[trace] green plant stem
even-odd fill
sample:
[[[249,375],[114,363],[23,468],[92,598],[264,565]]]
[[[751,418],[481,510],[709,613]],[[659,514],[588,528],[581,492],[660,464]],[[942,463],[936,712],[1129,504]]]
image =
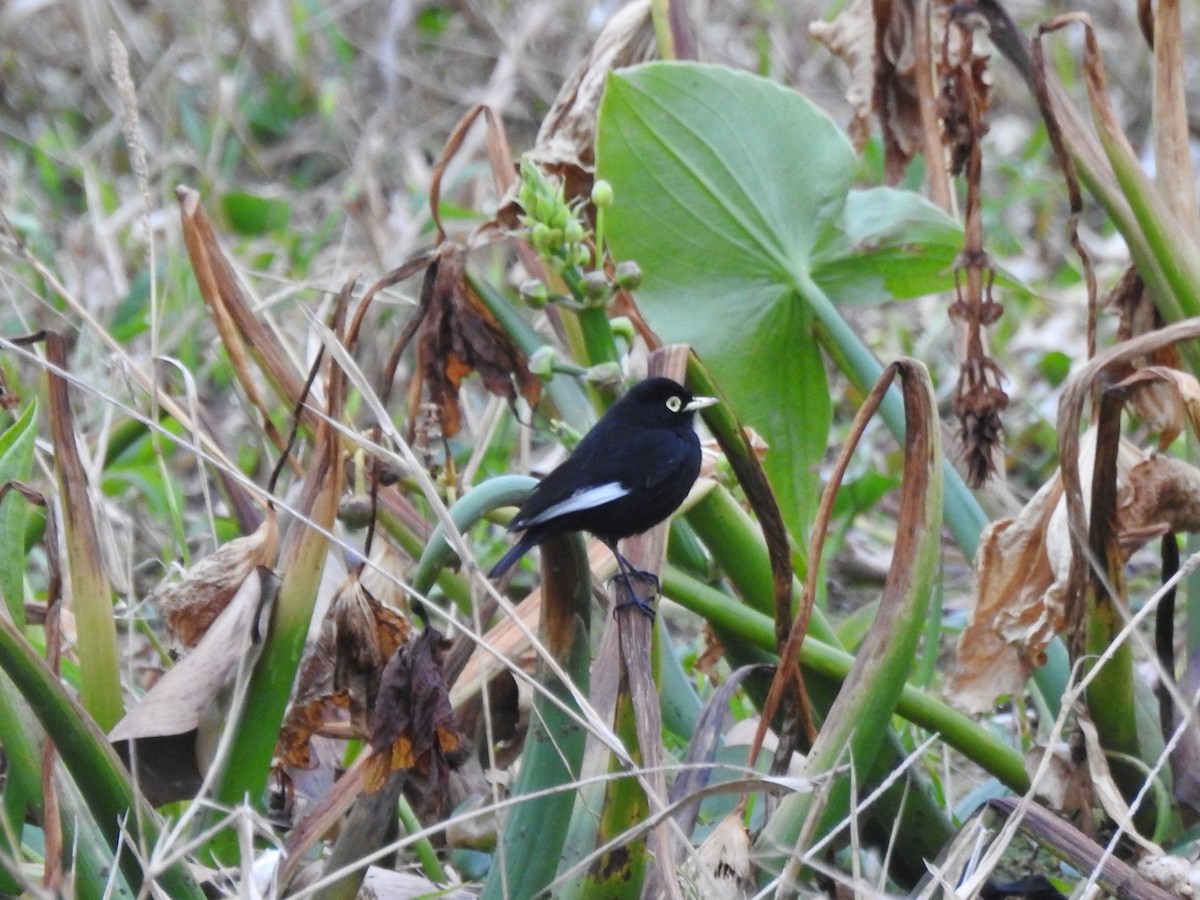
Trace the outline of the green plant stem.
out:
[[[882,373],[883,366],[844,319],[818,285],[809,278],[796,287],[812,308],[818,323],[817,338],[838,367],[860,391],[868,391]],[[945,488],[944,511],[946,525],[966,557],[973,560],[983,527],[988,523],[988,516],[948,459],[943,462]],[[898,441],[902,441],[905,431],[903,405],[898,391],[894,386],[884,399],[880,412],[889,429]]]
[[[422,838],[413,845],[413,849],[427,878],[436,884],[448,884],[450,880],[441,865],[437,852],[428,838]],[[401,794],[398,800],[398,815],[402,828],[409,834],[416,834],[424,829],[405,795]]]
[[[928,731],[940,734],[944,741],[979,765],[1016,793],[1021,794],[1029,789],[1029,781],[1022,756],[971,719],[912,686],[905,685],[896,707],[898,714]],[[727,595],[667,565],[662,576],[664,592],[675,601],[711,622],[717,627],[739,636],[762,651],[774,655],[775,644],[773,623],[770,618],[734,600]],[[854,656],[810,635],[802,644],[800,660],[805,669],[841,681],[849,674],[854,662]]]

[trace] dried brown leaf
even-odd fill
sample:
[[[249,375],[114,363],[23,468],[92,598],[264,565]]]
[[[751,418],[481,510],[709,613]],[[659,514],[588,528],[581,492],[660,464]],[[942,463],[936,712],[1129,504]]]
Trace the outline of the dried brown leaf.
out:
[[[260,566],[270,567],[274,564],[278,546],[278,528],[276,512],[272,506],[258,528],[252,534],[233,539],[194,565],[181,580],[162,581],[146,599],[158,604],[174,637],[185,647],[194,647],[241,587],[247,577]]]
[[[200,194],[192,188],[180,184],[175,191],[180,205],[183,235],[201,295],[210,309],[213,319],[239,379],[252,405],[262,413],[264,426],[276,447],[285,443],[271,421],[271,410],[261,395],[247,363],[247,355],[252,356],[286,402],[297,404],[304,391],[304,382],[276,334],[260,322],[252,305],[246,300],[234,271],[219,243],[211,223],[200,201]],[[306,407],[301,413],[309,427],[316,427],[317,417]]]
[[[314,765],[309,742],[313,735],[324,730],[336,729],[342,738],[364,738],[368,737],[370,719],[385,664],[411,637],[411,624],[401,613],[379,602],[365,587],[359,573],[352,573],[340,587],[321,626],[317,640],[301,665],[297,693],[288,711],[280,735],[278,756],[288,765],[306,769]]]
[[[985,531],[975,562],[978,584],[977,602],[970,621],[959,640],[957,666],[948,693],[955,704],[971,713],[990,709],[998,696],[1020,693],[1031,671],[1044,664],[1046,644],[1069,625],[1066,616],[1067,590],[1072,554],[1060,476],[1056,476],[1040,490],[1016,518],[998,521]],[[1186,463],[1156,455],[1123,441],[1118,455],[1117,520],[1121,549],[1126,558],[1143,544],[1167,532],[1186,532],[1200,529],[1200,470]],[[1093,460],[1095,456],[1095,431],[1088,431],[1080,442],[1080,477],[1085,507],[1090,503]]]
[[[1122,342],[1162,328],[1163,321],[1135,268],[1131,266],[1103,300],[1103,305],[1117,311],[1119,318],[1116,340]],[[1179,393],[1168,384],[1149,381],[1130,398],[1131,408],[1159,438],[1159,449],[1165,449],[1181,432],[1184,426],[1184,411],[1181,406]],[[1161,346],[1129,363],[1135,369],[1154,367],[1181,369],[1181,355],[1176,345]]]
[[[1105,751],[1102,745],[1095,725],[1086,714],[1079,714],[1077,722],[1084,741],[1087,764],[1087,770],[1092,792],[1109,818],[1146,851],[1157,856],[1163,856],[1163,849],[1140,834],[1133,820],[1133,815],[1111,773]]]
[[[1165,450],[1182,432],[1186,421],[1191,423],[1193,432],[1200,435],[1200,382],[1193,375],[1165,365],[1147,365],[1122,381],[1117,388],[1138,388],[1129,400],[1135,409],[1146,421],[1151,430],[1159,435],[1159,450]]]
[[[826,46],[830,52],[842,59],[851,72],[845,97],[855,116],[847,127],[856,150],[861,151],[869,139],[875,89],[876,41],[872,0],[854,0],[830,21],[814,21],[809,28],[811,36]]]
[[[196,646],[177,664],[167,671],[111,731],[109,738],[117,746],[137,740],[138,781],[156,805],[195,794],[191,779],[208,765],[212,741],[207,733],[210,725],[217,734],[223,728],[225,710],[218,708],[240,664],[251,665],[260,645],[257,640],[278,586],[278,580],[264,568],[243,579],[239,589]]]
[[[1055,811],[1071,813],[1090,813],[1093,797],[1088,769],[1082,756],[1076,749],[1066,742],[1060,742],[1051,747],[1036,745],[1030,748],[1025,757],[1026,772],[1032,780],[1045,764],[1045,769],[1036,782],[1036,793]],[[1043,763],[1048,755],[1050,761]]]
[[[526,155],[548,173],[562,178],[566,198],[589,197],[593,181],[595,133],[600,103],[609,72],[656,58],[657,52],[649,0],[637,0],[623,7],[609,19],[586,57],[563,85],[539,129],[534,145]],[[507,227],[517,228],[515,187],[496,218]]]
[[[423,386],[431,404],[438,411],[443,437],[452,437],[461,429],[461,418],[458,397],[462,382],[472,372],[478,373],[488,391],[515,403],[518,393],[534,406],[540,398],[541,381],[529,371],[524,354],[478,297],[465,278],[466,248],[448,240],[439,247],[437,268],[428,309],[421,326],[417,345],[419,382],[413,386],[415,391]]]
[[[873,90],[873,101],[882,129],[885,151],[885,177],[888,184],[896,184],[902,179],[907,165],[923,146],[923,127],[917,83],[917,66],[924,64],[916,54],[916,37],[915,4],[910,0],[875,0],[875,78]]]
[[[376,790],[383,785],[392,771],[409,767],[426,776],[431,795],[441,797],[448,783],[452,755],[462,743],[442,672],[442,658],[449,645],[435,629],[428,627],[415,639],[391,657],[384,670],[369,741],[379,763],[364,775],[367,790]]]

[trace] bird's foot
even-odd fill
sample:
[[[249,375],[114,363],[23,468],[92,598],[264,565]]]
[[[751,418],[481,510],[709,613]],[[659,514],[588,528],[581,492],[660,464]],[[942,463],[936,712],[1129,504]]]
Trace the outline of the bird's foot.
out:
[[[651,586],[651,598],[658,595],[660,587],[660,579],[653,573],[640,570],[634,570],[628,573],[622,572],[615,575],[612,580],[622,582],[630,598],[622,601],[614,606],[614,614],[619,610],[629,607],[633,607],[653,621],[656,613],[648,599],[642,599],[634,582],[641,582]]]
[[[636,594],[633,584],[633,580],[644,582],[650,585],[656,594],[660,591],[661,585],[659,576],[653,572],[632,568],[628,571],[621,571],[611,577],[611,581],[622,581],[631,592]]]
[[[614,608],[614,615],[619,611],[631,607],[653,621],[656,616],[656,612],[654,608],[648,601],[644,600],[635,593],[631,591],[631,598],[617,604]]]

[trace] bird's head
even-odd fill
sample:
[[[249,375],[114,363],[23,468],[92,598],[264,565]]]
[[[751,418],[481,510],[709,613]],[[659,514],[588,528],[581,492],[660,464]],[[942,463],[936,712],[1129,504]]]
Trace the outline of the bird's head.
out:
[[[696,411],[715,404],[718,400],[712,397],[695,397],[684,387],[671,379],[662,376],[647,379],[632,387],[619,402],[625,409],[625,414],[645,423],[666,426],[681,424],[690,424]]]

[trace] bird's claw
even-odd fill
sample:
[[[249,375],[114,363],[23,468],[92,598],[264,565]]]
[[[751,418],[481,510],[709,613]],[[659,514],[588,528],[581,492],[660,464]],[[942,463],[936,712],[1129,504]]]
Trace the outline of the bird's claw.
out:
[[[635,570],[629,573],[621,572],[613,576],[613,581],[623,582],[630,599],[620,601],[614,608],[614,614],[619,610],[629,607],[633,607],[638,611],[652,620],[656,617],[656,613],[649,601],[641,597],[634,585],[634,580],[646,582],[652,586],[652,596],[657,595],[660,589],[660,579],[653,573],[640,570]]]
[[[651,604],[631,591],[631,599],[618,603],[614,608],[614,615],[621,610],[631,607],[653,621],[656,616],[656,612]]]

